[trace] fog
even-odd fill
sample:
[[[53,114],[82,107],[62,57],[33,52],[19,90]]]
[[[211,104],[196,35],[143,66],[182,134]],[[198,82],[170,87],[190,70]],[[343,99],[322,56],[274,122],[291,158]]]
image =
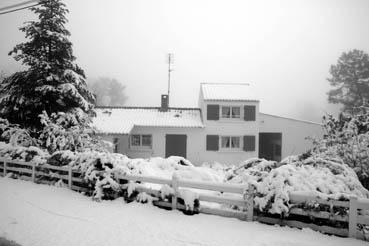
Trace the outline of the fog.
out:
[[[197,107],[200,82],[247,82],[253,86],[260,99],[260,108],[261,112],[298,118],[313,121],[319,121],[325,112],[336,113],[339,106],[328,104],[326,94],[330,87],[326,79],[329,75],[329,66],[335,63],[342,52],[355,48],[369,52],[369,0],[275,0],[265,1],[171,0],[159,1],[145,0],[77,0],[64,0],[70,11],[67,27],[71,32],[71,38],[77,62],[85,71],[89,78],[106,77],[115,78],[126,86],[127,101],[125,105],[140,106],[158,106],[160,102],[160,95],[167,92],[167,66],[165,57],[168,52],[174,53],[175,61],[172,76],[170,106]],[[24,39],[24,35],[18,29],[24,21],[34,18],[29,11],[20,11],[0,16],[0,70],[10,73],[21,69],[20,64],[6,55],[13,47]],[[22,1],[0,0],[0,7]]]

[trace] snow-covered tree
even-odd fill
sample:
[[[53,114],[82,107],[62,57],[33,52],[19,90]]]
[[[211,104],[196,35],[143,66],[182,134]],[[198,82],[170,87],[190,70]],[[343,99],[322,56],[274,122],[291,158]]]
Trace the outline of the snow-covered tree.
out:
[[[369,55],[363,51],[359,50],[353,50],[348,52],[344,52],[339,58],[336,65],[331,65],[330,72],[331,76],[328,80],[333,89],[328,92],[328,101],[335,104],[339,103],[343,105],[343,111],[351,111],[354,107],[358,107],[367,101],[369,97]]]
[[[57,151],[65,150],[74,151],[97,150],[102,152],[106,151],[106,147],[102,141],[95,134],[94,130],[89,125],[89,119],[83,111],[79,109],[75,109],[74,112],[63,113],[65,112],[53,113],[49,116],[45,111],[40,115],[43,128],[40,133],[38,138],[39,146],[49,151],[49,153],[53,153]]]
[[[72,51],[72,44],[69,40],[70,33],[65,27],[67,20],[65,16],[68,12],[64,3],[60,0],[40,0],[40,5],[30,9],[38,16],[38,20],[26,22],[24,26],[19,29],[25,33],[27,41],[18,45],[8,54],[13,56],[15,60],[20,61],[27,67],[27,70],[15,73],[9,77],[5,78],[0,87],[0,113],[2,117],[7,119],[12,123],[17,123],[24,127],[30,127],[36,129],[42,128],[39,116],[44,110],[49,115],[60,112],[73,113],[76,109],[80,109],[87,114],[93,114],[93,107],[94,97],[87,87],[83,70],[75,63],[75,58]]]
[[[354,169],[363,185],[368,189],[369,187],[369,106],[362,106],[354,109],[352,113],[341,113],[338,118],[329,115],[323,118],[323,125],[325,132],[323,139],[315,141],[315,152],[319,155],[325,155],[335,157],[340,157],[343,161],[345,163]]]

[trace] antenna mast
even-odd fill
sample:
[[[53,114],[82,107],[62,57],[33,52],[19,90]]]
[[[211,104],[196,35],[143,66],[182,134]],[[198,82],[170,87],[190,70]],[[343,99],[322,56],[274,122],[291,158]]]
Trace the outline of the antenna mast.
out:
[[[168,94],[167,92],[168,96],[168,106],[169,104],[169,99],[170,89],[171,73],[173,70],[171,66],[174,62],[174,54],[172,53],[168,53],[167,55],[168,71]]]

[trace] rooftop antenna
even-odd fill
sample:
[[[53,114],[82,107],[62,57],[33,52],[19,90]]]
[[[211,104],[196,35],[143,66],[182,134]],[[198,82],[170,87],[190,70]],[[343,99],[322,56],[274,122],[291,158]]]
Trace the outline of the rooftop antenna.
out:
[[[168,107],[169,105],[169,100],[170,88],[171,74],[172,70],[173,72],[172,65],[174,62],[174,54],[172,53],[168,53],[167,56],[168,72],[168,94],[167,92],[168,96]]]

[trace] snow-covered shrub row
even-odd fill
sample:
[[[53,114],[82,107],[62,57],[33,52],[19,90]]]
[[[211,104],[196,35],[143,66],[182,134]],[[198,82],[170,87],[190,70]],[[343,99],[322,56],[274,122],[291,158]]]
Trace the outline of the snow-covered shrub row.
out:
[[[45,164],[50,155],[45,151],[37,147],[33,146],[26,147],[22,146],[13,146],[13,145],[2,142],[0,142],[0,157],[16,160],[30,162],[28,161],[32,161],[39,164]]]
[[[174,174],[181,179],[188,179],[212,182],[223,182],[224,177],[218,172],[207,167],[195,167],[187,160],[181,157],[172,156],[165,159],[158,157],[147,159],[131,159],[124,155],[115,153],[110,153],[94,151],[88,151],[75,154],[72,152],[56,153],[65,159],[72,160],[69,164],[83,173],[83,177],[94,186],[94,198],[99,199],[110,198],[112,194],[116,194],[121,192],[118,179],[120,175],[128,174],[133,175],[151,176],[156,177],[171,179]],[[162,185],[150,184],[143,184],[147,187],[160,189]]]
[[[103,152],[94,150],[88,150],[81,152],[75,152],[68,150],[60,150],[49,154],[47,150],[32,146],[27,147],[21,146],[14,146],[8,143],[0,142],[0,156],[11,159],[25,161],[33,161],[41,167],[45,164],[57,166],[71,166],[73,169],[82,173],[81,177],[90,188],[94,190],[92,194],[96,200],[114,198],[122,192],[119,182],[119,175],[129,174],[133,175],[150,176],[171,179],[175,173],[179,179],[186,179],[211,182],[224,182],[224,172],[207,166],[201,167],[196,167],[189,161],[181,157],[172,156],[166,159],[158,157],[147,159],[131,159],[124,155],[116,153]],[[146,187],[160,189],[162,185],[150,184],[144,184]]]
[[[290,157],[279,163],[262,159],[252,159],[245,162],[240,166],[229,173],[227,178],[229,183],[245,184],[252,185],[256,188],[255,204],[260,211],[278,214],[288,214],[290,206],[289,199],[290,192],[297,192],[308,195],[312,195],[320,197],[324,199],[334,199],[347,200],[352,195],[363,198],[369,198],[369,191],[364,188],[351,168],[337,159],[332,159],[316,156],[303,159],[296,157]]]

